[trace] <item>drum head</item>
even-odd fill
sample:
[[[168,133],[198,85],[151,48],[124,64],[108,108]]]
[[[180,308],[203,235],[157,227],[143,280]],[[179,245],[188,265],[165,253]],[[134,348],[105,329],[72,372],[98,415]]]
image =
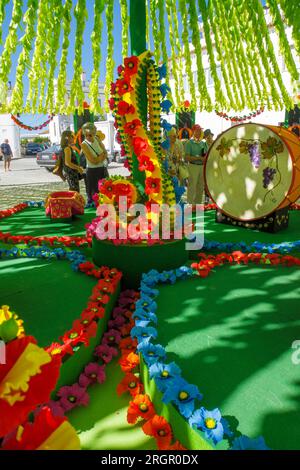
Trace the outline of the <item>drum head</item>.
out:
[[[208,191],[213,200],[222,212],[234,218],[245,221],[257,219],[268,215],[280,206],[289,192],[293,179],[293,162],[288,148],[282,139],[271,129],[263,125],[250,123],[238,125],[229,129],[219,136],[210,148],[205,167],[205,178]]]

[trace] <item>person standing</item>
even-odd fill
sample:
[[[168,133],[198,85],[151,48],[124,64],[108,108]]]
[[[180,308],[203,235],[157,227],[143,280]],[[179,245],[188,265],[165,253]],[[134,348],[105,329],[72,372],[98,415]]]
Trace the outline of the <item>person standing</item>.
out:
[[[11,148],[9,144],[9,140],[5,138],[4,142],[0,146],[4,161],[4,171],[11,171],[10,166],[11,158],[12,160],[13,156]]]
[[[104,145],[97,135],[97,128],[93,123],[87,122],[82,127],[82,131],[86,139],[82,142],[81,147],[83,153],[86,159],[86,183],[88,202],[90,204],[93,200],[93,195],[99,192],[98,181],[108,176],[107,175],[107,152]]]
[[[83,174],[83,170],[78,163],[76,155],[74,150],[72,147],[74,143],[74,136],[72,131],[67,130],[62,133],[61,139],[62,159],[63,170],[63,174],[67,181],[69,186],[69,191],[75,191],[80,192],[80,187],[79,182]]]
[[[193,134],[192,138],[186,142],[185,149],[186,154],[185,158],[188,163],[188,173],[189,171],[187,194],[187,202],[190,204],[198,204],[202,203],[203,196],[204,192],[204,186],[203,165],[207,148],[207,144],[202,140],[203,136],[203,131],[200,125],[197,124],[192,127]]]

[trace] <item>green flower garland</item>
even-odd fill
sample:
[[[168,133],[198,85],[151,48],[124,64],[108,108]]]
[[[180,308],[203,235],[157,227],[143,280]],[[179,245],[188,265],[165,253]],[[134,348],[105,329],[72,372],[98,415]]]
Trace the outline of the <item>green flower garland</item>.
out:
[[[10,112],[14,113],[18,113],[23,107],[23,91],[24,87],[23,82],[23,78],[26,68],[30,68],[30,55],[32,48],[32,44],[35,36],[35,32],[34,28],[37,16],[38,0],[28,0],[27,10],[24,16],[24,22],[26,25],[26,29],[23,38],[19,41],[23,44],[23,48],[19,56],[16,71],[16,76],[15,83],[12,94],[11,102],[9,108]]]
[[[209,26],[207,9],[205,0],[198,0],[199,10],[201,14],[203,22],[203,26],[205,39],[209,61],[211,74],[214,81],[215,93],[215,104],[216,108],[220,107],[222,109],[227,109],[228,105],[225,97],[222,90],[221,82],[218,76],[216,64],[211,37],[210,26]]]
[[[40,0],[39,3],[38,16],[38,20],[35,44],[34,52],[32,62],[32,66],[30,71],[28,75],[29,77],[29,90],[26,102],[25,112],[30,113],[37,113],[37,104],[39,93],[39,89],[38,85],[41,74],[41,63],[43,60],[45,44],[44,43],[45,37],[45,33],[48,29],[47,17],[48,9],[48,0]]]
[[[129,18],[127,0],[120,0],[121,17],[122,27],[122,54],[123,60],[128,54],[128,36],[129,22]]]
[[[107,48],[106,71],[105,94],[105,101],[106,109],[108,112],[108,101],[110,94],[110,86],[113,79],[114,60],[113,59],[114,36],[113,35],[113,14],[114,0],[107,0],[106,10],[106,14],[107,36]]]
[[[185,0],[179,0],[179,7],[181,15],[182,23],[183,27],[182,32],[182,40],[184,51],[185,69],[188,77],[191,99],[191,105],[190,110],[197,110],[197,103],[195,87],[192,70],[191,54],[189,44],[188,20]]]
[[[214,8],[215,22],[221,42],[222,46],[222,52],[224,55],[230,82],[233,91],[234,99],[234,110],[239,111],[245,108],[245,102],[239,74],[236,64],[236,53],[232,54],[232,50],[230,50],[229,41],[230,43],[230,37],[228,37],[228,33],[225,27],[225,19],[221,11],[221,5],[220,0],[214,0]]]
[[[178,68],[177,63],[178,59],[176,53],[176,46],[175,39],[173,31],[174,31],[174,25],[172,24],[171,7],[172,0],[166,0],[166,9],[168,18],[169,30],[169,35],[171,50],[172,73],[173,75],[174,80],[175,100],[173,98],[173,105],[174,105],[176,109],[179,105],[181,100],[180,97],[179,89],[178,72]]]
[[[292,78],[296,81],[299,79],[299,75],[291,50],[285,31],[284,23],[283,23],[278,7],[277,1],[273,0],[268,0],[268,5],[273,19],[273,23],[277,31],[279,39],[280,51],[283,57],[288,70]],[[298,19],[300,16],[300,11],[298,11]],[[300,23],[299,26],[300,29]]]
[[[71,29],[71,18],[72,0],[66,0],[64,6],[62,15],[63,21],[63,37],[62,50],[59,71],[57,82],[57,97],[55,109],[56,113],[65,113],[65,98],[66,90],[65,90],[67,74],[66,72],[67,68],[67,60],[69,44],[69,36]]]
[[[217,58],[220,64],[228,99],[228,103],[230,108],[235,109],[236,105],[235,106],[235,101],[232,94],[228,76],[223,55],[223,51],[219,41],[219,38],[214,16],[213,11],[213,5],[210,1],[207,6],[207,12],[210,23],[214,36],[216,52],[217,52]]]
[[[5,10],[7,3],[11,0],[2,0],[0,6],[0,44],[2,44],[2,26],[4,22],[5,16]]]
[[[56,57],[59,46],[59,41],[61,29],[62,18],[63,8],[60,0],[52,0],[51,10],[54,14],[52,34],[49,39],[48,48],[48,60],[50,68],[49,69],[48,90],[44,112],[48,112],[51,114],[55,111],[54,86],[54,76],[57,63]]]
[[[73,113],[77,108],[79,114],[83,114],[83,104],[85,97],[82,87],[82,80],[81,76],[83,71],[82,66],[82,57],[83,35],[88,15],[86,7],[86,0],[78,0],[77,4],[74,10],[74,15],[77,22],[75,40],[75,56],[73,65],[74,73],[71,85],[71,91],[70,102],[68,108],[68,113]]]
[[[6,105],[6,101],[8,89],[7,85],[9,80],[9,75],[11,67],[12,60],[12,56],[16,49],[19,41],[18,38],[17,33],[23,14],[22,8],[23,6],[23,0],[14,0],[12,15],[11,21],[9,27],[9,31],[5,41],[4,48],[2,54],[0,58],[0,83],[2,88],[1,93],[3,96],[0,100],[4,102],[1,107],[1,111],[3,112],[7,109]]]
[[[299,0],[279,0],[279,3],[282,10],[285,18],[288,24],[292,29],[292,36],[295,46],[296,51],[298,56],[300,55],[300,25],[299,4]]]
[[[160,45],[158,29],[157,24],[158,24],[156,16],[156,11],[157,1],[159,0],[150,0],[150,14],[152,25],[152,32],[154,44],[154,54],[155,62],[159,64],[160,58]]]
[[[94,26],[93,31],[91,36],[93,56],[93,69],[91,79],[89,96],[91,101],[90,102],[90,111],[94,113],[102,113],[102,109],[99,103],[99,98],[98,100],[99,92],[100,66],[101,62],[101,44],[102,32],[103,24],[101,16],[104,10],[105,3],[104,0],[95,0],[94,7]]]
[[[196,9],[195,0],[188,0],[188,9],[190,20],[190,29],[192,32],[192,41],[196,58],[197,70],[198,88],[198,92],[200,95],[200,111],[204,110],[208,111],[212,111],[213,107],[210,96],[207,89],[206,83],[205,74],[202,61],[202,54],[201,41],[199,29],[198,18],[198,14]]]

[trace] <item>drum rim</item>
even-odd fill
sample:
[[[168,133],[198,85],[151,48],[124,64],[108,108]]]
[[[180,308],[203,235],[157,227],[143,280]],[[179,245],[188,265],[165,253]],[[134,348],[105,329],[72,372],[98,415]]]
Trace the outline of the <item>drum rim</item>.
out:
[[[209,196],[216,205],[218,210],[219,210],[227,216],[241,222],[250,222],[262,219],[262,218],[270,216],[274,212],[280,209],[282,204],[286,200],[288,195],[293,187],[295,180],[295,173],[293,170],[291,183],[287,195],[271,212],[267,214],[262,216],[249,219],[236,218],[219,207],[209,191],[207,184],[206,171],[206,167],[212,148],[213,144],[209,150],[207,156],[205,160],[203,169],[204,177],[205,189]],[[247,123],[237,124],[227,129],[218,135],[217,140],[225,133],[230,129],[244,125],[248,126],[249,124],[256,125],[267,128],[271,131],[276,135],[277,135],[269,125],[251,122]],[[293,161],[291,154],[291,149],[289,145],[284,141],[285,145],[288,149],[290,157]],[[272,127],[278,127],[280,130],[280,126],[274,126]],[[288,205],[292,202],[290,202],[286,205]]]

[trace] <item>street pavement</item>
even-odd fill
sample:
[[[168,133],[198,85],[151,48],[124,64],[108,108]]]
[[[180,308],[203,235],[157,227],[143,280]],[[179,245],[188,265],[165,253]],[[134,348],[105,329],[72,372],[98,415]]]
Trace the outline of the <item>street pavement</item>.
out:
[[[58,177],[49,172],[45,168],[41,168],[37,165],[35,157],[27,157],[11,160],[11,172],[4,172],[4,168],[3,161],[0,162],[0,209],[5,209],[21,202],[29,200],[34,201],[44,200],[50,192],[68,189],[68,185]],[[114,175],[118,174],[122,176],[126,176],[130,173],[122,165],[114,162],[109,165],[109,174]],[[81,182],[81,192],[85,197],[85,186]]]

